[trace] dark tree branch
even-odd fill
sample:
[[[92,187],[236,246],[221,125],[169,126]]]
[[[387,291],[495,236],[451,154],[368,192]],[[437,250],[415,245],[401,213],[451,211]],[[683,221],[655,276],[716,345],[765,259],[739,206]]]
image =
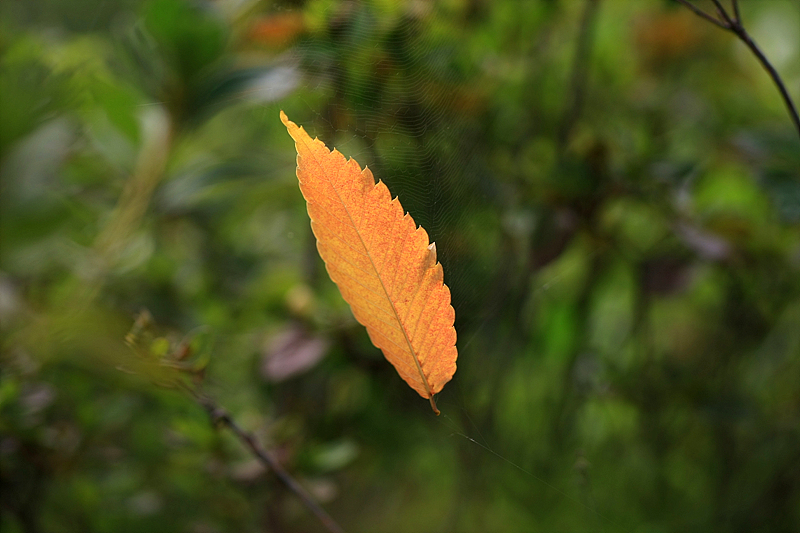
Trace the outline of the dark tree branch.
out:
[[[739,37],[758,59],[762,66],[769,74],[780,92],[782,97],[796,128],[800,136],[800,116],[796,107],[784,83],[779,74],[744,28],[738,22],[732,27],[732,31]]]
[[[739,7],[738,0],[732,0],[732,4],[734,13],[734,19],[737,24],[742,24],[742,21],[740,12]]]
[[[728,27],[719,20],[711,15],[710,15],[693,4],[688,0],[675,0],[685,6],[699,16],[712,23],[724,29],[728,29]]]
[[[732,28],[733,22],[731,18],[724,7],[719,0],[712,0],[717,9],[717,12],[720,18],[724,21],[727,28]]]
[[[342,529],[298,482],[284,469],[282,465],[261,446],[255,436],[241,428],[226,410],[218,406],[209,398],[193,394],[198,403],[206,410],[214,423],[225,426],[249,449],[251,453],[273,472],[277,475],[280,480],[293,492],[297,495],[307,508],[314,514],[330,533],[343,533]]]
[[[685,6],[702,18],[722,28],[735,34],[752,52],[770,76],[781,94],[795,128],[800,136],[800,115],[782,79],[779,74],[743,26],[739,8],[738,0],[732,0],[733,12],[733,18],[723,7],[720,0],[712,0],[716,7],[720,18],[716,18],[702,10],[688,0],[675,0]]]

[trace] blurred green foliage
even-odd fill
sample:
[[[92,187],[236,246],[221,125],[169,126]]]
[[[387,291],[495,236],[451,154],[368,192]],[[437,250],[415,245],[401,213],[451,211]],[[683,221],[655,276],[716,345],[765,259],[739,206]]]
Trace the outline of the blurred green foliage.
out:
[[[0,5],[0,365],[0,526],[4,532],[127,532],[320,531],[312,515],[230,435],[214,427],[185,388],[211,395],[260,440],[348,531],[720,531],[798,531],[800,527],[800,144],[771,81],[739,42],[669,1],[588,1],[378,0],[238,1],[130,0],[122,2],[11,0]],[[457,315],[459,370],[438,399],[440,418],[395,375],[344,304],[318,258],[294,172],[294,148],[278,118],[279,108],[326,142],[371,167],[436,242]],[[744,21],[800,100],[800,8],[794,1],[742,2]]]

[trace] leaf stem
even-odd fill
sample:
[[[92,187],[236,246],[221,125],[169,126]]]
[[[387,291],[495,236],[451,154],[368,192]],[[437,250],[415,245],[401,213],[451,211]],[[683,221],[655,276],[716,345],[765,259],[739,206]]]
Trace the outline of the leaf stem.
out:
[[[439,411],[435,402],[434,397],[432,394],[429,398],[432,409],[436,416],[440,416],[440,411]]]

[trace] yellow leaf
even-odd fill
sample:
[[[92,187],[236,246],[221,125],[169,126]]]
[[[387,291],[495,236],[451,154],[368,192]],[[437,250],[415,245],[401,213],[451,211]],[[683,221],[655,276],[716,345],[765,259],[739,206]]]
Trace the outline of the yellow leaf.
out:
[[[450,290],[443,282],[443,270],[436,258],[436,248],[422,227],[417,228],[413,218],[404,211],[398,199],[392,199],[388,189],[380,180],[377,185],[369,168],[362,169],[354,159],[347,160],[336,150],[331,151],[318,139],[312,140],[303,128],[290,121],[281,110],[281,119],[295,142],[297,151],[297,174],[317,241],[317,247],[329,274],[350,306],[355,318],[365,326],[374,345],[380,349],[402,378],[424,398],[429,399],[435,414],[439,414],[433,397],[452,377],[456,369],[456,333],[453,325],[455,314],[450,302]]]

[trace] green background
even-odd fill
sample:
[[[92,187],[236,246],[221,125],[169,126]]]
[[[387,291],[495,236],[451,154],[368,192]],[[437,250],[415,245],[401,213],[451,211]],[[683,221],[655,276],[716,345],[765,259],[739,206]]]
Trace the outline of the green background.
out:
[[[9,0],[0,4],[0,484],[2,532],[178,532],[323,531],[313,515],[225,429],[215,427],[189,391],[211,397],[257,438],[347,531],[382,532],[790,532],[800,528],[800,139],[772,82],[743,44],[669,0],[183,1]],[[435,240],[456,311],[459,371],[438,397],[440,417],[396,375],[343,302],[317,254],[297,182],[294,146],[278,117],[280,109],[331,146],[369,166]],[[794,1],[741,1],[744,23],[771,58],[796,100],[800,98],[800,6]]]

